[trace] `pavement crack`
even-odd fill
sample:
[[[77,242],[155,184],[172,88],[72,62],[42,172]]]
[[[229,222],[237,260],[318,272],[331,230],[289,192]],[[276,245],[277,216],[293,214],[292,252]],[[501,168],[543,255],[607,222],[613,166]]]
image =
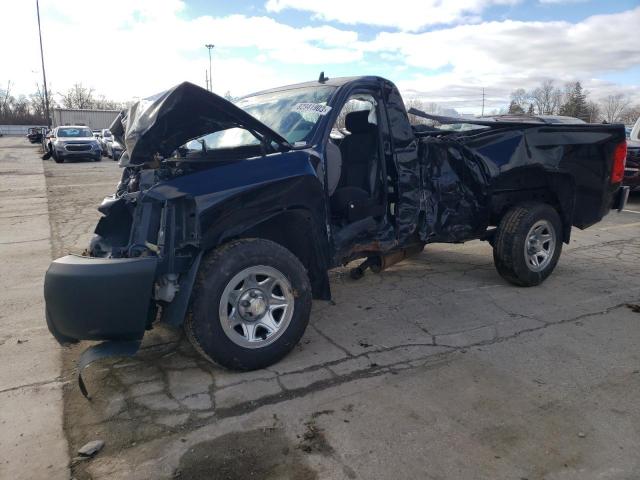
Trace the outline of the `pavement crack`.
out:
[[[337,343],[318,328],[316,325],[309,323],[309,326],[314,329],[317,333],[332,345],[340,350],[348,356],[346,357],[352,357],[353,355],[346,349]]]
[[[629,302],[622,302],[622,303],[612,306],[600,311],[582,314],[575,317],[554,322],[543,323],[543,325],[524,329],[507,336],[497,337],[497,336],[490,340],[485,340],[462,346],[455,346],[438,343],[435,344],[438,346],[445,347],[457,350],[461,350],[476,346],[488,346],[517,338],[524,334],[543,330],[555,326],[575,322],[587,318],[598,316],[605,315],[613,311],[626,306]],[[477,329],[469,330],[470,332]]]
[[[34,388],[56,384],[60,384],[60,386],[65,385],[63,384],[69,383],[69,380],[65,380],[61,377],[57,377],[57,378],[50,380],[43,381],[30,383],[7,388],[0,390],[0,394],[18,390],[30,388]]]
[[[5,242],[0,242],[0,245],[8,245],[19,244],[35,242],[45,241],[49,241],[51,237],[46,237],[42,238],[34,239],[15,241]]]

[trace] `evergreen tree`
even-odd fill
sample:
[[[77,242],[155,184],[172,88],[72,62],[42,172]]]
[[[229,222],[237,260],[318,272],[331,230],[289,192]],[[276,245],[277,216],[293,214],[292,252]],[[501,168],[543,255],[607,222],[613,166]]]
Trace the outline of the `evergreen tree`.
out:
[[[559,114],[562,115],[578,118],[588,121],[589,117],[589,109],[587,101],[587,95],[584,91],[580,82],[578,81],[573,84],[567,86],[567,92],[565,96],[565,101],[560,108]]]
[[[574,86],[573,93],[573,97],[574,113],[572,116],[588,121],[589,117],[589,110],[587,102],[587,95],[584,91],[579,81],[577,81]]]

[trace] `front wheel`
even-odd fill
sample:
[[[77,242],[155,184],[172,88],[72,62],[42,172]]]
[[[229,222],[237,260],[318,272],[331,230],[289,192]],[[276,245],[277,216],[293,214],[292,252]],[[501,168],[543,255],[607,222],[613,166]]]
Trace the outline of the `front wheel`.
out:
[[[282,358],[294,347],[304,333],[309,320],[311,305],[311,288],[306,271],[300,260],[287,249],[272,241],[261,239],[244,239],[231,242],[216,249],[203,258],[192,298],[190,312],[185,323],[186,333],[194,347],[206,358],[228,368],[240,370],[251,370],[268,367]]]
[[[528,287],[538,285],[544,281],[554,270],[560,257],[562,246],[562,222],[556,210],[549,205],[540,203],[532,203],[514,207],[505,214],[498,226],[493,249],[494,263],[499,274],[504,278],[515,285]]]

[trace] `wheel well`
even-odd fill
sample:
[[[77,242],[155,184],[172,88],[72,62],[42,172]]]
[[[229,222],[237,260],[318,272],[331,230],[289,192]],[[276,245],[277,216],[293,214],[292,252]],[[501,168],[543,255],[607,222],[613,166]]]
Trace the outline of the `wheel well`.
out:
[[[296,256],[306,268],[312,288],[313,299],[331,300],[331,295],[327,272],[328,268],[322,250],[318,248],[318,239],[313,225],[313,221],[308,211],[300,209],[284,211],[244,231],[234,238],[261,238],[270,240],[279,244],[286,248]]]
[[[508,210],[516,205],[533,202],[549,204],[557,210],[563,224],[563,242],[568,243],[570,239],[575,203],[575,182],[569,174],[538,172],[527,172],[526,177],[522,176],[513,184],[508,186],[514,190],[494,192],[491,199],[490,220],[490,225],[497,225]],[[531,185],[528,189],[524,185]]]

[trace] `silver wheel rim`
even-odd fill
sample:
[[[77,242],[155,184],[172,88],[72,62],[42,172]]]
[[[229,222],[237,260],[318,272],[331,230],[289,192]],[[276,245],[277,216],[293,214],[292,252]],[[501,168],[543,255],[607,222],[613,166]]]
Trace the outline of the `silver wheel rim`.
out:
[[[532,226],[527,235],[524,250],[526,262],[529,269],[535,272],[539,272],[545,269],[551,261],[556,247],[556,233],[552,224],[546,220],[540,220]]]
[[[238,345],[247,348],[260,348],[268,346],[277,340],[286,330],[292,318],[295,300],[289,280],[277,269],[267,266],[253,266],[243,270],[233,277],[228,283],[222,294],[219,307],[219,316],[222,327],[228,338]]]

